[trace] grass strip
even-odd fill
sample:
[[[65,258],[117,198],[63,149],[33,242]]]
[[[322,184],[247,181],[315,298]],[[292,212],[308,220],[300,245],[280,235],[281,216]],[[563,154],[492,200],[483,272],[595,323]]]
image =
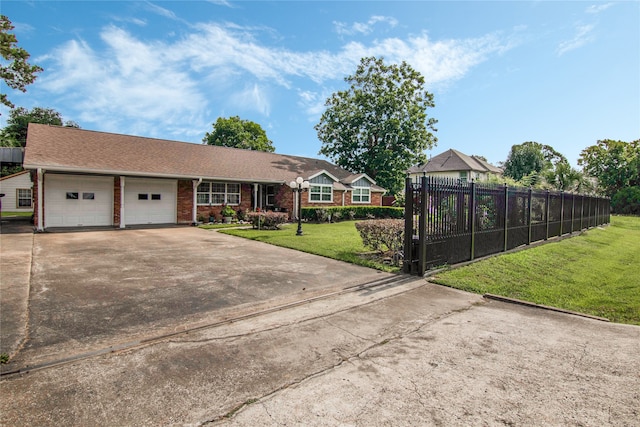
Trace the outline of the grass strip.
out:
[[[432,282],[475,293],[489,293],[529,301],[537,304],[546,305],[606,318],[616,322],[640,325],[640,217],[613,216],[611,226],[589,230],[575,237],[538,246],[514,253],[500,255],[458,268],[439,273],[430,278]]]

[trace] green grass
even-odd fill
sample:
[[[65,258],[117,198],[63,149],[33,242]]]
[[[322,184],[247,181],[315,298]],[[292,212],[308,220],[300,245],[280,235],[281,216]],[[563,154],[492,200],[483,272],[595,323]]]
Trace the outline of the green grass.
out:
[[[238,236],[292,249],[323,256],[355,264],[390,272],[398,272],[399,268],[369,260],[359,255],[370,251],[363,246],[360,236],[354,225],[355,221],[345,221],[340,223],[322,224],[307,223],[303,224],[303,236],[296,236],[297,224],[289,224],[282,226],[282,230],[227,229],[219,231],[228,234]]]
[[[33,212],[14,212],[4,211],[6,212],[2,212],[2,217],[31,217],[33,214]]]
[[[640,325],[640,218],[613,216],[609,227],[588,230],[579,236],[513,253],[501,255],[459,268],[440,273],[431,278],[431,282],[477,293],[491,293],[607,318],[612,321]]]
[[[244,224],[234,223],[228,224],[221,223],[217,224],[204,224],[199,226],[199,228],[208,229],[226,229],[231,228],[246,227],[250,227],[250,225],[248,224]]]

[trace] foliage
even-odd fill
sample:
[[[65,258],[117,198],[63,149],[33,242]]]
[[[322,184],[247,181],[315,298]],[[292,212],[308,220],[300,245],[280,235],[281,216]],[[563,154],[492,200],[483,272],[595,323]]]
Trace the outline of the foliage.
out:
[[[297,225],[293,224],[284,224],[279,231],[274,231],[259,229],[233,229],[218,231],[224,233],[251,239],[271,244],[331,258],[384,271],[397,272],[399,268],[362,256],[362,253],[367,251],[352,221],[344,221],[337,223],[324,223],[320,224],[308,223],[303,225],[304,236],[296,236]]]
[[[38,73],[44,70],[38,65],[31,65],[27,62],[31,55],[25,50],[17,46],[18,41],[15,35],[10,32],[14,27],[8,17],[4,15],[0,15],[0,50],[3,60],[0,66],[0,74],[6,86],[12,89],[26,92],[25,87],[35,81],[37,72]],[[0,102],[10,108],[14,107],[13,103],[9,101],[8,96],[3,93],[0,96]]]
[[[35,107],[31,110],[21,107],[19,107],[11,110],[6,127],[0,131],[0,146],[19,147],[24,147],[26,143],[28,124],[33,123],[79,128],[78,124],[72,121],[68,121],[64,122],[60,113],[52,109],[48,108]]]
[[[490,293],[608,318],[613,321],[640,325],[640,275],[636,274],[640,261],[640,218],[612,216],[609,227],[592,229],[572,238],[537,246],[525,250],[493,257],[431,277],[429,281],[463,290],[479,293]]]
[[[397,263],[401,258],[400,254],[403,248],[404,228],[404,220],[392,219],[382,219],[380,220],[372,220],[356,222],[355,226],[361,237],[364,245],[378,252],[391,252]]]
[[[584,172],[590,176],[596,178],[602,194],[611,197],[622,188],[630,186],[636,186],[640,185],[640,140],[628,142],[605,139],[606,140],[599,140],[596,145],[589,146],[581,152],[578,164],[583,166]]]
[[[640,186],[624,187],[614,194],[611,200],[611,208],[614,213],[621,214],[640,215]]]
[[[247,221],[249,221],[255,229],[264,229],[271,230],[280,229],[280,226],[288,222],[288,214],[281,212],[276,212],[269,211],[265,212],[248,212],[245,216]]]
[[[404,174],[409,167],[427,161],[424,151],[434,146],[438,140],[430,131],[436,131],[434,118],[427,119],[426,109],[434,106],[433,95],[424,89],[425,82],[423,76],[406,63],[386,65],[382,58],[368,57],[362,59],[354,75],[348,76],[344,79],[350,85],[349,89],[335,93],[325,103],[326,109],[315,128],[322,145],[319,153],[328,157],[341,167],[354,172],[364,172],[393,195],[402,191]]]
[[[381,206],[333,206],[324,208],[312,207],[306,207],[302,208],[301,216],[303,220],[307,221],[322,222],[335,222],[344,219],[361,219],[376,218],[380,219],[387,218],[404,218],[404,208]]]
[[[221,210],[221,212],[220,212],[223,217],[234,217],[236,216],[236,212],[232,207],[228,205],[224,205]]]
[[[4,353],[0,353],[0,364],[6,364],[8,363],[10,358],[8,353],[2,352]]]
[[[243,120],[236,116],[228,118],[219,117],[214,124],[212,132],[207,132],[203,139],[203,143],[210,145],[230,147],[257,151],[274,152],[275,148],[260,125],[254,122],[247,120]]]

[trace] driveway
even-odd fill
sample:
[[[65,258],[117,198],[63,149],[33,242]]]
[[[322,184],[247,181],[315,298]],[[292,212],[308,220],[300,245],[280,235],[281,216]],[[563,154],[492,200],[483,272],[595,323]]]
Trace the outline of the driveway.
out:
[[[389,274],[312,255],[192,227],[61,232],[23,236],[25,244],[33,242],[33,257],[30,281],[29,316],[28,335],[21,350],[12,361],[11,369],[35,365],[105,348],[169,334],[266,309],[275,305],[309,298],[359,284],[395,277]],[[11,255],[11,247],[3,246],[3,257]]]

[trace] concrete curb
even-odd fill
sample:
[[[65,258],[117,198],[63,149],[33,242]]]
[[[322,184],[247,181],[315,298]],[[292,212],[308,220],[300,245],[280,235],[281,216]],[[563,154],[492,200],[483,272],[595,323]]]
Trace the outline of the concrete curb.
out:
[[[536,308],[568,314],[592,319],[606,322],[610,322],[610,320],[606,318],[595,316],[563,309],[555,307],[537,304],[530,302],[502,296],[491,294],[484,294],[482,298],[489,299],[509,303],[521,305]]]

